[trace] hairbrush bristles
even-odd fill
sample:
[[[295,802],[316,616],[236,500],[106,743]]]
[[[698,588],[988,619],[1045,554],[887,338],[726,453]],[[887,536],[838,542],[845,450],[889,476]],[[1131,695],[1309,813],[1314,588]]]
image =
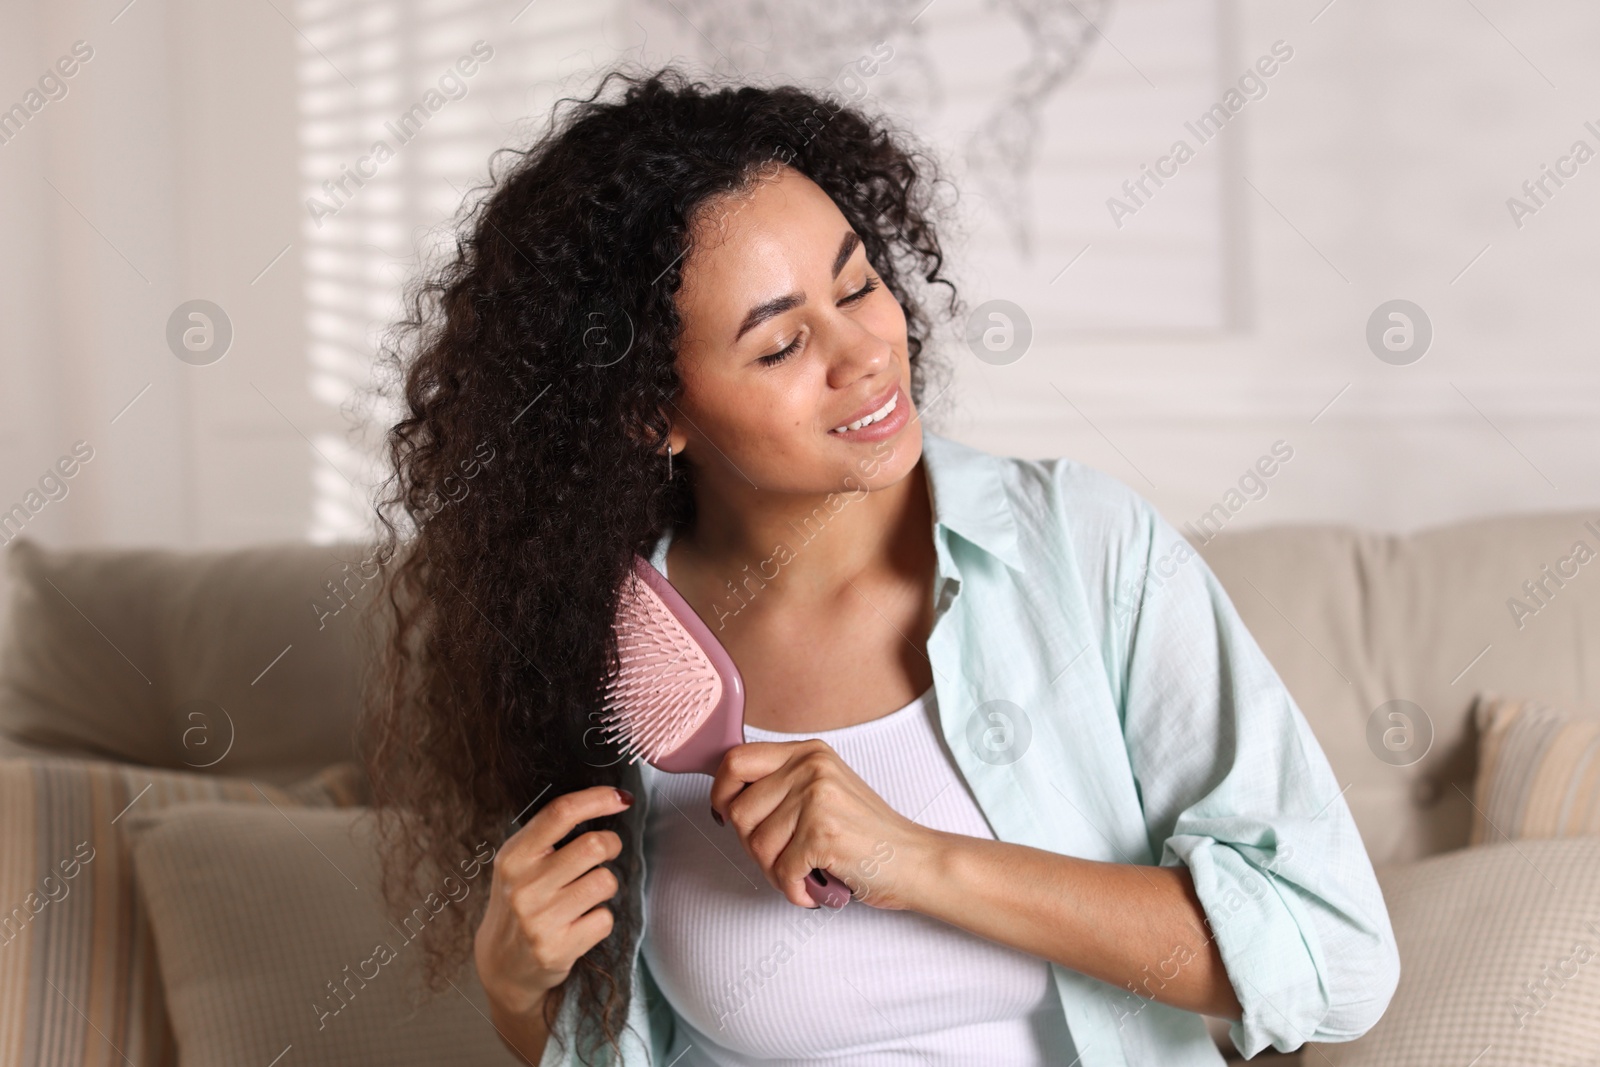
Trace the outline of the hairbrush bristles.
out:
[[[631,573],[619,606],[617,626],[619,668],[616,675],[604,684],[601,732],[636,763],[641,758],[651,762],[675,750],[703,724],[722,698],[723,682],[709,658],[653,588]]]

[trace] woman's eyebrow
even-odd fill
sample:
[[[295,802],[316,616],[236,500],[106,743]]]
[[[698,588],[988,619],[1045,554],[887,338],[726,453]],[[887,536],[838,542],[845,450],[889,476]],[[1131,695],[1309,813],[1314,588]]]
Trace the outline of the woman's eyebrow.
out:
[[[732,342],[737,343],[745,333],[770,318],[804,304],[806,300],[803,294],[789,293],[763,302],[751,308],[745,317]],[[831,269],[831,277],[837,277],[860,243],[860,238],[852,231],[846,231],[840,244]]]

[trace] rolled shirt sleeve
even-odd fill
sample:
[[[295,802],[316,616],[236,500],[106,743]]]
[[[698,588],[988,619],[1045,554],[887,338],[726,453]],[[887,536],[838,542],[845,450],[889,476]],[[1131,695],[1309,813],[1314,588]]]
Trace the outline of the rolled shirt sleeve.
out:
[[[1228,1032],[1247,1058],[1269,1045],[1287,1053],[1307,1042],[1358,1038],[1382,1016],[1398,981],[1399,960],[1387,911],[1368,856],[1333,772],[1306,720],[1203,558],[1148,502],[1129,489],[1132,539],[1110,564],[1112,663],[1121,670],[1123,728],[1153,850],[1161,865],[1185,864],[1243,1012]]]

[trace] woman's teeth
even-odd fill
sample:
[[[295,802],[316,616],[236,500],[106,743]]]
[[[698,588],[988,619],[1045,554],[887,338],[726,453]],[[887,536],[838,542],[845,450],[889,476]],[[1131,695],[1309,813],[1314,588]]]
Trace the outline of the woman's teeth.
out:
[[[896,407],[899,394],[897,390],[889,401],[881,408],[860,420],[843,426],[835,427],[831,432],[840,433],[852,431],[880,420],[888,415]]]

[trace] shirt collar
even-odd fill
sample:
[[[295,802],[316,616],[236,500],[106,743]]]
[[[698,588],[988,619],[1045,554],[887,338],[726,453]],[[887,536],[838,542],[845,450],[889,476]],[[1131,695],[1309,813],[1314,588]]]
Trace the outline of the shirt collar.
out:
[[[1018,547],[1017,526],[1001,469],[1002,458],[923,429],[922,453],[929,486],[935,531],[941,525],[999,559],[1020,573],[1026,573]]]

